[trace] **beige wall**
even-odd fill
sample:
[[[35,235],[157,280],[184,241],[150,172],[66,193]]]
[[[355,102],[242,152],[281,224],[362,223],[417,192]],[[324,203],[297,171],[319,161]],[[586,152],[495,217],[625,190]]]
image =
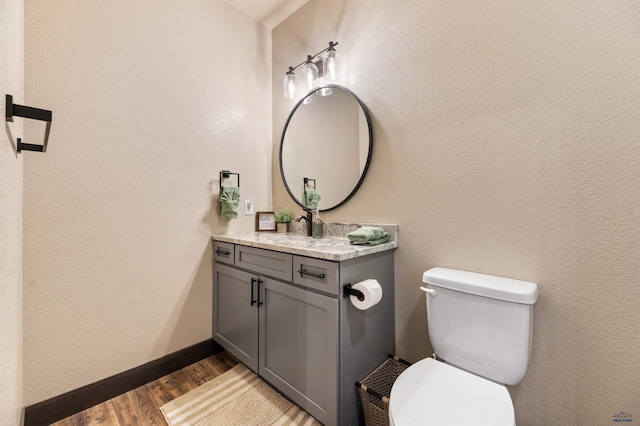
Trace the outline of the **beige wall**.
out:
[[[533,345],[529,370],[521,384],[509,389],[514,400],[518,425],[579,425],[612,424],[613,414],[622,411],[640,415],[640,283],[640,119],[640,2],[532,1],[436,1],[312,0],[273,31],[273,113],[274,141],[278,140],[292,102],[282,98],[281,82],[287,67],[324,48],[329,40],[339,40],[339,51],[348,62],[345,82],[371,110],[374,130],[374,152],[369,174],[356,196],[345,206],[324,215],[324,219],[400,224],[400,247],[396,252],[396,329],[398,354],[413,361],[431,354],[426,328],[424,298],[418,289],[423,271],[438,265],[539,282],[541,295],[535,307]],[[273,204],[294,207],[283,188],[278,172],[273,174]]]
[[[19,425],[21,416],[23,383],[22,374],[22,272],[23,168],[22,154],[17,154],[15,145],[17,138],[23,137],[23,119],[15,118],[13,122],[5,122],[5,94],[11,94],[16,104],[23,104],[24,52],[24,27],[23,4],[22,0],[0,0],[0,91],[1,101],[0,112],[4,125],[0,135],[0,424],[10,426]]]
[[[29,405],[142,364],[211,337],[211,233],[253,230],[253,216],[243,216],[228,223],[217,218],[211,195],[211,180],[217,198],[218,172],[224,168],[241,174],[241,194],[252,197],[257,210],[270,209],[271,133],[270,32],[221,0],[143,1],[27,0],[25,12],[25,89],[27,102],[54,111],[48,153],[25,155],[24,222],[24,297],[25,405]],[[30,132],[34,140],[42,138],[41,128]]]

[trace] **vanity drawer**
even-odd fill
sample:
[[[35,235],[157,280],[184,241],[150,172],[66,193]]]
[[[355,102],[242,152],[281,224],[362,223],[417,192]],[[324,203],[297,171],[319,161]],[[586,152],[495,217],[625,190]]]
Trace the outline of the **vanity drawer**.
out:
[[[333,295],[337,295],[340,293],[339,288],[339,264],[336,262],[299,256],[293,256],[293,282],[297,284]]]
[[[236,245],[235,250],[235,266],[243,268],[259,274],[269,276],[287,281],[292,281],[292,255],[290,254],[272,251],[258,248]]]
[[[234,244],[230,243],[217,241],[213,241],[213,258],[215,262],[219,262],[228,264],[233,265],[235,257],[234,252]]]

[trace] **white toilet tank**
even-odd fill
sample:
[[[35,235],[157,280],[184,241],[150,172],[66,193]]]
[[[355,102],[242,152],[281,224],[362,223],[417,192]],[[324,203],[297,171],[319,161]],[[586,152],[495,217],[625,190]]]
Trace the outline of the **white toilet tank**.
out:
[[[530,350],[533,306],[538,296],[538,286],[534,283],[464,271],[442,268],[433,268],[423,273],[423,281],[426,285],[427,293],[426,301],[429,336],[436,355],[449,364],[499,383],[514,385],[522,380],[528,365]]]

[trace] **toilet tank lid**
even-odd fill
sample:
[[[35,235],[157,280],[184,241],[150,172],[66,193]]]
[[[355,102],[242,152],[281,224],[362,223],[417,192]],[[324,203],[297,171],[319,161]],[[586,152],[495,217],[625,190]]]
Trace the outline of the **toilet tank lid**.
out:
[[[538,296],[538,288],[537,284],[531,282],[465,271],[437,267],[424,272],[423,277],[423,282],[432,285],[490,298],[511,302],[523,304],[534,304]]]

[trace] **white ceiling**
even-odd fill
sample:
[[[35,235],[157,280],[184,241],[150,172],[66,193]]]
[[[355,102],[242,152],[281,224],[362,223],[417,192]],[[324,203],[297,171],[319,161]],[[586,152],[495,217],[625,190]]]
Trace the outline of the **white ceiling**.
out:
[[[302,6],[309,0],[224,0],[255,20],[265,25],[268,29],[272,29]]]

